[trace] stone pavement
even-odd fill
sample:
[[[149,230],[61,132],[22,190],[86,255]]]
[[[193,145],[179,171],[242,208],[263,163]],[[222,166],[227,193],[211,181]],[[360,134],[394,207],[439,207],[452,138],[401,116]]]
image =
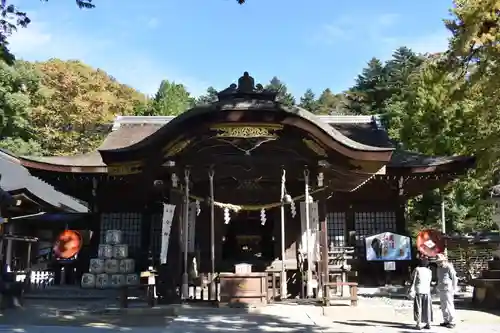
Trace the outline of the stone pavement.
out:
[[[329,332],[344,333],[369,333],[373,332],[394,333],[402,333],[415,332],[410,301],[379,298],[361,299],[358,307],[352,307],[341,305],[324,308],[311,305],[287,304],[276,304],[251,312],[233,309],[193,308],[184,308],[179,311],[179,316],[173,320],[166,318],[157,319],[146,316],[126,316],[129,320],[114,321],[105,321],[100,318],[89,318],[79,321],[69,321],[65,326],[60,323],[38,325],[29,325],[29,319],[26,324],[20,323],[5,325],[0,325],[0,332],[47,333],[94,333],[106,331],[131,331],[139,333],[191,333],[214,332],[226,333],[241,332],[249,333],[266,332],[286,332],[325,333]],[[500,317],[494,314],[478,311],[458,309],[459,321],[457,327],[452,330],[434,326],[430,330],[422,332],[466,332],[487,333],[500,332]],[[441,314],[437,304],[434,309],[435,325],[440,322]]]

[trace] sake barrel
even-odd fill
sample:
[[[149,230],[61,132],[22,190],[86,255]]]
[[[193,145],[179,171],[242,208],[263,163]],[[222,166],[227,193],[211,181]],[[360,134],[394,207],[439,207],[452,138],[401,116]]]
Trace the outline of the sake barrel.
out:
[[[96,288],[103,289],[105,289],[109,287],[109,275],[107,274],[97,274],[96,277],[95,284]]]
[[[112,245],[119,244],[122,242],[122,231],[120,230],[107,230],[105,234],[105,243],[108,244]]]
[[[82,275],[81,282],[81,287],[84,288],[94,288],[96,285],[96,276],[93,274],[89,273],[85,273]]]
[[[127,258],[129,259],[124,259],[120,260],[119,265],[119,272],[122,273],[130,273],[134,272],[135,268],[135,263],[134,259],[133,259]]]
[[[130,286],[134,286],[139,284],[139,278],[138,274],[127,274],[126,277],[126,285]]]
[[[98,257],[101,258],[112,258],[113,256],[113,246],[108,244],[99,244],[98,249]]]
[[[105,260],[104,269],[105,273],[111,274],[115,274],[118,273],[119,269],[119,261],[116,259],[107,259]]]
[[[126,244],[118,244],[113,246],[113,257],[117,259],[124,259],[128,257],[128,245]]]
[[[111,281],[110,286],[113,288],[119,288],[125,285],[126,283],[126,279],[125,275],[121,274],[112,274],[111,277]]]
[[[92,258],[94,259],[90,259],[89,272],[93,274],[100,274],[104,272],[104,270],[105,260],[102,258]]]

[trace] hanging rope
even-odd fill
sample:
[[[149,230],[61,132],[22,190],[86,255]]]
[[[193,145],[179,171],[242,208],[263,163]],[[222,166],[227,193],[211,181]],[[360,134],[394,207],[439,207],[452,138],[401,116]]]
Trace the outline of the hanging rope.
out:
[[[224,209],[227,208],[232,211],[236,212],[243,211],[259,211],[263,209],[269,209],[278,207],[283,203],[279,202],[259,205],[237,205],[229,203],[225,203],[214,201],[214,206]],[[207,199],[198,196],[192,195],[188,196],[193,200],[197,200],[201,202],[207,202]],[[301,199],[305,198],[305,194],[292,198],[292,202],[301,200]],[[321,188],[310,192],[309,195],[317,193],[324,190],[326,188]],[[184,193],[176,189],[174,190],[182,194]],[[284,204],[289,204],[288,202]]]

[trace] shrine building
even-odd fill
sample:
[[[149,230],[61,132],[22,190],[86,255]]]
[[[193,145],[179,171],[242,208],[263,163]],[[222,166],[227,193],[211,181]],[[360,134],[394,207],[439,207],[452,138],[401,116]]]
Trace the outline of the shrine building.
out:
[[[390,140],[378,116],[347,116],[338,115],[318,116],[296,106],[288,107],[276,100],[276,94],[242,77],[239,82],[220,92],[215,103],[196,106],[176,117],[164,116],[118,116],[103,143],[96,151],[84,155],[47,157],[20,157],[18,161],[34,175],[60,191],[87,203],[91,212],[85,218],[87,228],[97,235],[90,242],[91,252],[96,252],[106,230],[120,229],[139,270],[152,263],[164,272],[162,280],[167,288],[178,288],[185,280],[187,269],[195,261],[198,274],[214,274],[233,271],[235,263],[252,263],[252,271],[281,270],[283,264],[288,276],[302,267],[299,252],[303,251],[304,211],[309,210],[308,228],[313,232],[326,220],[328,243],[332,246],[354,246],[357,250],[352,266],[357,272],[359,283],[370,282],[374,271],[383,270],[383,263],[366,263],[363,237],[383,232],[392,232],[406,236],[405,204],[409,198],[446,184],[475,165],[474,157],[433,157],[403,150]],[[162,220],[166,204],[175,206],[168,243],[168,252],[162,254]],[[315,256],[317,239],[309,238],[311,243],[305,252],[312,262],[320,259]],[[185,209],[186,197],[192,209]],[[311,205],[304,204],[306,198],[310,198]],[[408,267],[397,267],[403,271]]]

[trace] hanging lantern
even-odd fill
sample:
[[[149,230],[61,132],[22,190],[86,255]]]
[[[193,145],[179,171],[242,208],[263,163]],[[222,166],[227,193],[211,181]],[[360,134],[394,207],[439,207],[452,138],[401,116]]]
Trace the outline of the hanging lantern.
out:
[[[266,217],[266,213],[264,208],[262,208],[260,214],[261,221],[261,225],[265,225],[266,221],[267,221]]]
[[[225,207],[227,208],[224,208],[224,220],[225,224],[228,224],[230,221],[230,217],[229,208]]]
[[[296,218],[295,217],[297,213],[296,210],[296,206],[294,201],[292,200],[290,204],[291,214],[292,218]]]
[[[200,201],[198,200],[195,201],[196,209],[196,215],[199,216],[201,212],[201,208]]]
[[[173,188],[177,188],[178,186],[179,179],[175,173],[172,173],[171,177],[172,185]]]
[[[318,172],[317,179],[317,183],[318,187],[323,187],[324,183],[324,176],[322,172],[320,172],[319,174]]]

